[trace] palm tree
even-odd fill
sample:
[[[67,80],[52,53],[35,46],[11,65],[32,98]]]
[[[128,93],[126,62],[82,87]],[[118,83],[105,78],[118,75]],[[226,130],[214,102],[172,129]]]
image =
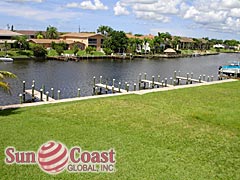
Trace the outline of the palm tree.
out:
[[[113,31],[114,30],[110,27],[108,26],[104,26],[103,25],[99,26],[99,28],[97,30],[97,32],[102,34],[106,36],[109,36]]]
[[[6,71],[0,71],[0,88],[4,90],[6,92],[10,94],[11,94],[10,87],[8,82],[4,81],[6,78],[14,78],[18,77],[14,74],[10,72]]]
[[[50,26],[48,26],[46,30],[46,37],[49,39],[57,39],[59,35],[56,27]]]
[[[42,31],[40,31],[35,34],[35,35],[37,38],[38,39],[44,39],[44,35],[43,35]]]
[[[13,39],[16,40],[14,44],[16,45],[14,46],[18,46],[21,50],[22,48],[27,49],[29,46],[29,42],[28,44],[27,37],[25,36],[14,36]]]

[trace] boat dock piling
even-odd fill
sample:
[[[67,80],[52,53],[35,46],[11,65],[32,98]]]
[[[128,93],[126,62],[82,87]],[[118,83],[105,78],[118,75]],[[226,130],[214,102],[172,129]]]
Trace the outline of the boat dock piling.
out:
[[[205,74],[201,75],[196,80],[193,73],[187,73],[185,77],[180,75],[180,71],[174,71],[173,77],[161,79],[160,75],[155,76],[151,76],[150,80],[147,79],[147,73],[142,74],[142,73],[139,74],[137,83],[133,83],[131,90],[131,92],[137,91],[141,91],[143,89],[165,88],[169,87],[170,88],[176,86],[182,85],[181,81],[185,81],[186,85],[195,83],[206,83],[214,80],[214,76],[206,76]],[[55,97],[54,88],[51,88],[49,92],[45,92],[45,85],[42,85],[39,91],[36,90],[36,84],[34,79],[32,82],[31,89],[26,89],[26,82],[24,81],[22,82],[23,88],[23,92],[19,96],[20,102],[21,104],[26,102],[26,96],[27,94],[31,96],[31,102],[33,102],[37,99],[44,102],[60,100],[62,91],[57,90],[56,100]],[[103,83],[103,76],[99,76],[99,83],[96,82],[96,78],[94,75],[93,80],[93,91],[92,96],[103,94],[103,90],[105,90],[105,94],[112,93],[112,94],[117,93],[126,93],[130,92],[130,84],[127,82],[123,83],[119,82],[117,84],[116,79],[112,79],[112,81],[109,85],[109,80],[107,79]],[[81,90],[82,89],[78,88],[76,93],[76,97],[79,98],[81,97]],[[218,80],[222,80],[224,76],[220,73],[218,76]],[[138,84],[138,89],[136,88]]]
[[[104,85],[102,82],[102,76],[100,76],[99,83],[96,83],[96,78],[94,75],[93,80],[93,95],[103,94],[102,93],[102,89],[105,89],[105,93],[107,94],[109,90],[110,91],[113,93],[125,93],[129,91],[129,85],[126,81],[125,84],[125,89],[121,89],[121,82],[119,82],[118,87],[115,87],[115,79],[112,80],[112,85],[108,85],[108,81],[106,78],[106,82]],[[98,94],[98,90],[99,88],[99,92]]]
[[[56,100],[50,97],[49,96],[49,92],[46,92],[46,94],[43,93],[43,89],[40,89],[40,91],[38,91],[34,89],[29,89],[25,91],[27,93],[25,94],[30,94],[34,99],[36,98],[40,100],[41,101],[45,101],[43,102],[50,101],[54,101]]]

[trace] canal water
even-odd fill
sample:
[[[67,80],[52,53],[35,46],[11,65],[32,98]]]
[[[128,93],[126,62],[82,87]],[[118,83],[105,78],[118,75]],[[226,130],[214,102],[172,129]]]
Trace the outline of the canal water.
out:
[[[59,90],[61,90],[61,98],[71,98],[77,96],[77,89],[81,87],[81,96],[87,96],[92,95],[93,76],[96,76],[97,83],[99,79],[99,76],[103,76],[103,83],[107,79],[110,84],[111,79],[116,79],[116,85],[119,82],[125,83],[126,82],[130,83],[130,88],[132,89],[134,83],[137,83],[139,73],[147,73],[149,80],[153,76],[161,75],[161,79],[173,77],[173,71],[181,71],[181,76],[186,76],[186,73],[190,73],[193,72],[196,79],[199,75],[214,76],[217,80],[218,67],[221,65],[225,65],[230,63],[233,61],[239,61],[240,57],[240,54],[219,54],[219,55],[195,57],[189,58],[159,59],[145,59],[123,60],[85,60],[78,62],[70,61],[66,62],[47,60],[29,60],[15,61],[12,63],[6,63],[0,62],[0,70],[4,70],[12,72],[18,76],[18,79],[8,80],[11,83],[12,95],[9,95],[0,91],[0,105],[14,104],[19,103],[19,94],[22,93],[22,81],[26,81],[26,89],[31,89],[32,80],[35,80],[36,84],[36,89],[39,90],[44,83],[46,90],[50,92],[51,87],[55,89],[55,93]]]

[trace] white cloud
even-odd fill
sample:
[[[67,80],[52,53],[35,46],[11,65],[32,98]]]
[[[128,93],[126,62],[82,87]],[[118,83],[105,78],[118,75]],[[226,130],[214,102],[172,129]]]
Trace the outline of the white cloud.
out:
[[[131,14],[129,12],[124,5],[123,5],[119,2],[117,2],[114,8],[114,11],[115,15],[126,15]]]
[[[240,12],[240,1],[238,0],[205,0],[196,0],[192,2],[194,3],[189,4],[185,3],[182,3],[180,7],[181,13],[180,12],[182,18],[193,20],[198,26],[212,31],[225,32],[235,32],[235,33],[239,32],[240,28],[239,24]]]
[[[66,5],[66,7],[71,8],[78,8],[92,10],[106,10],[109,8],[103,4],[100,0],[94,0],[94,4],[92,1],[88,0],[87,0],[85,1],[84,1],[80,3],[75,2],[69,3]]]
[[[82,15],[79,13],[74,12],[59,10],[53,10],[51,11],[33,8],[29,6],[25,5],[18,6],[20,5],[16,4],[9,4],[2,2],[0,2],[0,7],[9,7],[7,8],[0,8],[0,14],[2,14],[15,17],[20,17],[33,20],[44,21],[54,19],[64,20],[68,20],[70,19]]]
[[[139,19],[152,20],[163,22],[169,22],[170,20],[169,14],[177,14],[179,11],[178,5],[184,0],[121,0],[116,3],[116,4],[114,8],[115,15],[129,14],[129,11],[126,9],[129,8],[134,15]]]

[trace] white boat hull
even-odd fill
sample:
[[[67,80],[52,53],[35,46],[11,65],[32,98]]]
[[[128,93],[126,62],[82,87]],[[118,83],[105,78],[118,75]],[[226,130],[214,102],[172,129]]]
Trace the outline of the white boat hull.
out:
[[[13,59],[12,58],[4,57],[0,57],[0,61],[7,62],[13,62]]]

